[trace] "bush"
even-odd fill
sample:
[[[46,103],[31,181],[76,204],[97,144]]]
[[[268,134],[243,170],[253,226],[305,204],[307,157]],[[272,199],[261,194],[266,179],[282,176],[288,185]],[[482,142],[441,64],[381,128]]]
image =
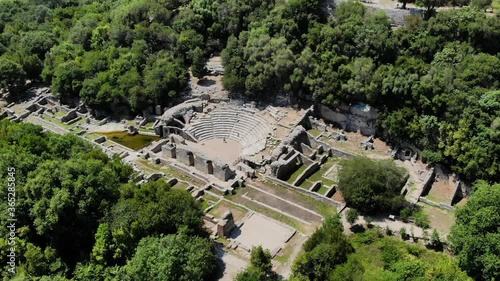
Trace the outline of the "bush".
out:
[[[407,231],[405,227],[402,227],[399,232],[401,237],[403,240],[407,240],[408,238],[408,236]]]
[[[355,209],[348,209],[346,213],[346,219],[349,223],[349,224],[353,225],[358,220],[359,214],[357,210]]]
[[[415,220],[415,224],[420,227],[427,229],[430,227],[430,221],[427,214],[421,210],[417,210],[419,211],[414,212],[411,218]]]

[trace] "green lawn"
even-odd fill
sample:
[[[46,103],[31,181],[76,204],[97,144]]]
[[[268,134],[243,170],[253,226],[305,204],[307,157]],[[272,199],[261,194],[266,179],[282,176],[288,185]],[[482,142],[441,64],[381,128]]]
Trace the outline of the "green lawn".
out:
[[[149,122],[144,125],[146,128],[152,127],[155,123],[157,121],[152,121],[154,122]]]
[[[100,137],[100,135],[93,133],[88,133],[90,134],[86,134],[87,138],[91,140],[94,140]]]
[[[340,159],[338,158],[329,158],[325,163],[321,165],[319,170],[309,177],[308,180],[312,182],[320,181],[325,185],[332,186],[338,183],[328,178],[324,178],[323,176],[332,166],[340,161]]]
[[[293,183],[298,177],[308,166],[303,164],[293,173],[287,181],[288,183],[293,184]]]
[[[190,183],[195,186],[201,187],[204,185],[203,184],[196,180],[192,179],[192,178],[181,173],[166,165],[162,165],[162,166],[155,164],[152,163],[145,159],[139,159],[136,163],[140,165],[141,167],[153,172],[164,172],[168,179],[169,178],[177,178],[178,180],[182,180]]]
[[[190,185],[188,183],[179,181],[173,186],[173,188],[178,189],[186,190]]]
[[[62,111],[58,111],[54,113],[54,117],[61,117],[66,115],[67,113]]]
[[[317,192],[318,193],[323,195],[328,191],[329,187],[327,187],[324,185],[322,185]]]
[[[313,129],[306,131],[313,136],[316,137],[318,136],[323,132],[317,129]]]
[[[299,186],[300,187],[306,189],[310,189],[312,186],[314,182],[309,180],[310,179],[306,179],[306,180],[302,182]]]
[[[325,217],[327,217],[338,214],[336,208],[330,205],[317,200],[313,198],[298,192],[295,192],[295,195],[301,199],[304,202],[313,206],[315,206],[313,210]],[[284,190],[290,190],[287,188],[282,186],[266,180],[267,181],[264,181],[265,184],[279,190],[279,189]]]
[[[48,115],[44,115],[44,118],[45,120],[55,124],[61,127],[68,129],[72,127],[71,125],[64,124],[64,123],[57,119],[49,116]]]

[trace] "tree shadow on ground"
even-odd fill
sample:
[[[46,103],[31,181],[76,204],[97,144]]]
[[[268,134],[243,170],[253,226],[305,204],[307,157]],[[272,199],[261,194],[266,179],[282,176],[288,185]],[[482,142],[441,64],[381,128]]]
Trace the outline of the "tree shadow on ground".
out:
[[[208,87],[212,86],[216,84],[216,81],[211,79],[200,79],[197,84],[198,84],[199,86]]]
[[[215,281],[219,280],[224,276],[224,272],[226,268],[226,265],[221,260],[217,259],[216,265],[216,269],[214,273],[212,275],[210,279],[211,281]]]
[[[366,231],[366,230],[363,226],[358,224],[355,224],[351,226],[350,229],[353,233],[362,233]]]

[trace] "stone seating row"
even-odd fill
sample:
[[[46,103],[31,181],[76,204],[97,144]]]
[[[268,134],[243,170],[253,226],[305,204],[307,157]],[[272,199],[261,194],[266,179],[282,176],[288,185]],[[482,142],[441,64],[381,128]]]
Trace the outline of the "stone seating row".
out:
[[[213,112],[206,116],[199,118],[196,123],[191,124],[188,129],[197,139],[201,141],[213,138],[224,138],[240,142],[243,147],[249,147],[262,140],[266,139],[268,135],[272,130],[265,120],[251,113],[237,111],[239,110],[227,109]]]

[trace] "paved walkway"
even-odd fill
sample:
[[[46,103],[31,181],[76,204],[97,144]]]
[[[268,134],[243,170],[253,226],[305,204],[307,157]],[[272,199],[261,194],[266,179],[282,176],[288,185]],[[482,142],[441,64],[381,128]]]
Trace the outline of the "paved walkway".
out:
[[[233,281],[237,274],[248,266],[248,262],[240,258],[235,255],[225,251],[218,246],[216,246],[216,254],[218,259],[224,263],[224,271],[222,277],[218,281]]]

